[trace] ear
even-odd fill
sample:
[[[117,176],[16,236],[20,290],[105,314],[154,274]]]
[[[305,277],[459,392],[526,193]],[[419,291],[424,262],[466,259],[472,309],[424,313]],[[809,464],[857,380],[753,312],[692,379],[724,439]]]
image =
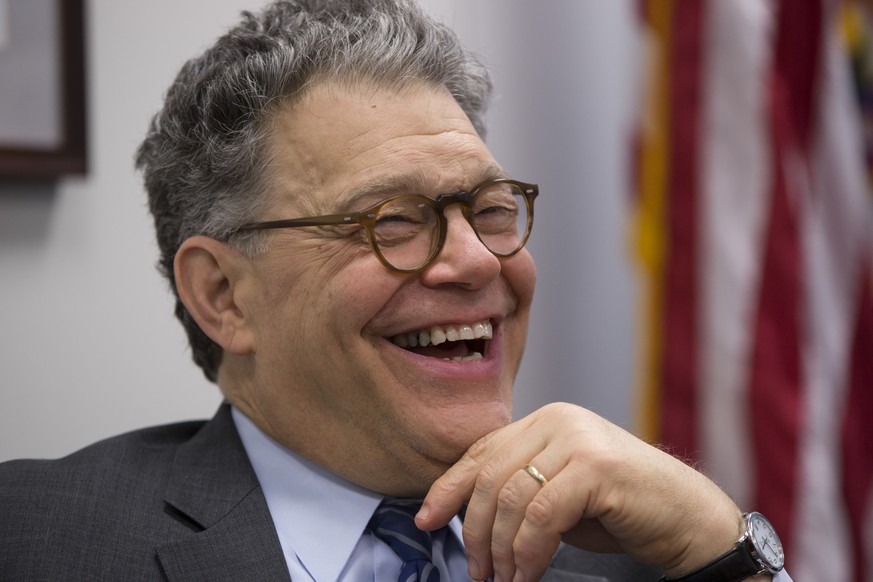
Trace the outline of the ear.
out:
[[[229,246],[206,236],[195,236],[185,240],[177,252],[174,263],[176,286],[181,300],[204,333],[227,352],[242,355],[252,352],[254,347],[254,335],[245,317],[244,312],[237,303],[235,290],[246,273],[245,259]]]

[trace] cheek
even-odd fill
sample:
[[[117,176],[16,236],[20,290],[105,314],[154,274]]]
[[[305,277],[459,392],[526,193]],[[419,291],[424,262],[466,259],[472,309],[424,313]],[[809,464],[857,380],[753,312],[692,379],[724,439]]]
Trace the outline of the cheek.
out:
[[[506,324],[507,342],[505,347],[508,358],[514,365],[507,368],[506,373],[510,375],[510,382],[513,382],[524,351],[527,336],[529,316],[536,283],[536,269],[533,261],[527,250],[523,249],[520,253],[505,261],[502,272],[518,302],[513,316]]]
[[[284,281],[280,293],[274,294],[275,304],[279,306],[276,319],[280,320],[295,333],[300,334],[312,342],[311,349],[323,353],[349,352],[359,348],[362,332],[373,317],[389,303],[402,282],[399,278],[388,272],[371,253],[351,260],[335,256],[328,260],[298,271]]]
[[[503,261],[502,272],[516,296],[519,302],[518,307],[519,311],[527,311],[532,301],[535,289],[536,281],[536,267],[532,257],[526,249],[522,249],[519,253],[512,257]]]
[[[317,301],[322,308],[325,317],[335,318],[345,328],[354,327],[359,333],[376,314],[388,305],[404,281],[400,276],[388,272],[372,253],[370,254],[362,259],[347,265],[334,276],[324,282],[323,286],[314,290],[318,295]]]

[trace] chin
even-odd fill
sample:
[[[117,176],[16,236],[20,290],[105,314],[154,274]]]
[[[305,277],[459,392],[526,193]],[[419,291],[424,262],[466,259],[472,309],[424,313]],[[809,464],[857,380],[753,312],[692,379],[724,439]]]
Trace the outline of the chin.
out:
[[[403,465],[396,467],[395,471],[406,476],[402,481],[395,484],[393,490],[381,492],[390,495],[412,498],[422,498],[426,495],[433,483],[458,461],[472,445],[488,434],[508,424],[510,420],[510,412],[485,414],[480,408],[475,414],[465,415],[455,413],[451,423],[434,423],[429,429],[418,433],[406,444],[406,453],[400,453],[394,459]],[[430,418],[435,419],[437,414]]]
[[[446,416],[441,417],[447,420],[442,424],[433,426],[432,438],[427,443],[429,457],[442,464],[447,468],[459,460],[471,446],[487,435],[505,426],[511,422],[511,408],[501,402],[494,402],[485,407],[481,406],[469,407],[459,407],[453,410]]]

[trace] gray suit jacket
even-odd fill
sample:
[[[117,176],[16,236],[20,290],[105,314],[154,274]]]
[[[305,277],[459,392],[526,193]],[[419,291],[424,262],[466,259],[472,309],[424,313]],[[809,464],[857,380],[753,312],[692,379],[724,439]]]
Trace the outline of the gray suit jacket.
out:
[[[178,582],[211,581],[288,581],[290,575],[262,492],[232,421],[228,406],[223,405],[212,421],[184,423],[142,430],[97,443],[63,459],[52,461],[16,461],[0,464],[0,581],[111,581],[162,580]],[[559,552],[545,580],[556,582],[645,582],[658,580],[658,572],[619,556],[600,556],[566,548]]]

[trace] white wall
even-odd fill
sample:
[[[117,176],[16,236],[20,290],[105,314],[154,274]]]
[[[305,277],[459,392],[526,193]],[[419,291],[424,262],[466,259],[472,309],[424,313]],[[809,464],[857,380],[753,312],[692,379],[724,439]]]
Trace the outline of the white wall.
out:
[[[242,8],[258,8],[264,0],[148,0],[91,0],[88,4],[90,171],[85,178],[66,178],[56,185],[0,184],[0,442],[0,460],[23,456],[50,457],[65,454],[97,439],[140,426],[210,416],[220,399],[217,391],[191,362],[183,333],[173,317],[171,296],[154,268],[157,254],[142,187],[132,168],[133,153],[177,68],[230,24]],[[625,245],[625,204],[629,197],[625,159],[628,122],[633,109],[636,43],[632,30],[632,0],[476,0],[426,0],[425,6],[451,25],[493,69],[497,92],[489,119],[489,144],[506,169],[520,179],[540,182],[542,193],[531,247],[538,262],[539,282],[528,349],[517,392],[517,414],[552,400],[575,400],[627,425],[629,392],[633,376],[633,286]]]

